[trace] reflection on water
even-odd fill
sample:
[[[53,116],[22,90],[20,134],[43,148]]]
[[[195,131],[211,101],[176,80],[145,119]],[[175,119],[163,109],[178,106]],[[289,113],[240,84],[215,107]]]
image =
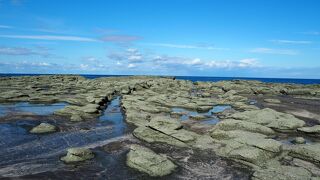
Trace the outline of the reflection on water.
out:
[[[124,122],[124,118],[122,110],[121,112],[120,100],[120,96],[119,96],[115,98],[109,103],[102,116],[100,116],[98,120],[99,120],[98,126],[109,125],[111,125],[113,128],[113,132],[118,135],[122,135],[124,132],[126,128],[126,124]]]
[[[63,108],[67,105],[69,105],[67,103],[63,103],[45,104],[32,104],[28,102],[21,102],[17,103],[13,103],[15,104],[9,103],[11,104],[0,104],[0,116],[4,116],[10,113],[24,112],[31,113],[37,115],[49,115],[58,110]]]
[[[37,122],[31,121],[16,121],[18,122],[10,123],[6,123],[0,124],[0,149],[2,149],[17,145],[18,144],[33,140],[35,140],[37,137],[38,136],[28,133],[28,129],[30,129],[34,126],[37,125]]]

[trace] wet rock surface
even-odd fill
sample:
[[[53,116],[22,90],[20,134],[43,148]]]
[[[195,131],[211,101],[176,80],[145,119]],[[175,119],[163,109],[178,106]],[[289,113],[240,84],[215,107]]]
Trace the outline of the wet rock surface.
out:
[[[195,82],[165,78],[144,76],[88,79],[78,76],[54,76],[11,77],[1,78],[0,87],[0,178],[7,177],[25,179],[73,179],[78,177],[100,179],[153,179],[155,175],[159,179],[305,179],[319,178],[319,136],[320,114],[320,85],[309,85],[264,83],[256,81],[245,81]]]

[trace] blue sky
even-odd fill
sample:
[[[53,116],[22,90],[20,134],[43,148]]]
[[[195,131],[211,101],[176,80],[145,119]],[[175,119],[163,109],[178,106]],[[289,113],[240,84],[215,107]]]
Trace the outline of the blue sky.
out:
[[[0,73],[55,73],[106,74],[190,75],[211,76],[264,77],[315,78],[320,78],[320,10],[320,1],[316,0],[218,0],[95,0],[91,1],[83,0],[74,1],[70,0],[0,0]]]

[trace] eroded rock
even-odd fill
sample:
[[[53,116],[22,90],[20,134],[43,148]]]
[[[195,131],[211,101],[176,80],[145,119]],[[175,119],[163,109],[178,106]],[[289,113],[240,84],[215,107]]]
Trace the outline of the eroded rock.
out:
[[[251,122],[259,124],[276,130],[283,131],[296,130],[296,129],[304,126],[305,122],[299,119],[294,117],[293,115],[284,113],[278,112],[269,108],[264,108],[266,109],[248,111],[237,113],[231,115],[231,118],[239,120]]]
[[[30,130],[30,133],[38,134],[49,133],[55,132],[57,131],[57,127],[48,123],[43,123],[39,124],[39,125],[35,127]]]
[[[130,151],[127,155],[127,164],[128,166],[137,170],[148,174],[151,176],[163,176],[167,175],[171,173],[175,170],[177,166],[166,157],[167,156],[157,154],[153,151],[147,148],[137,145],[131,145],[130,150]]]
[[[93,153],[90,149],[84,148],[69,148],[67,151],[67,155],[60,159],[66,163],[72,163],[84,161],[89,160],[94,158],[94,154]]]

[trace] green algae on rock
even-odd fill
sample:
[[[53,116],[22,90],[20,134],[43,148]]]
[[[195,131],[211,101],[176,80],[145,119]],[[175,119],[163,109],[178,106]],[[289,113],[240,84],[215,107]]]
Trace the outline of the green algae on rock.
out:
[[[303,133],[318,134],[319,136],[320,132],[320,125],[316,125],[311,127],[306,127],[298,128],[298,131],[305,132]]]
[[[90,149],[82,148],[69,148],[67,151],[67,155],[60,159],[66,163],[72,163],[84,161],[89,160],[94,158],[94,154],[93,153]]]
[[[231,118],[244,121],[252,122],[263,125],[270,128],[280,131],[285,131],[296,130],[296,129],[304,126],[305,122],[297,118],[290,114],[282,113],[269,108],[264,108],[266,109],[258,110],[254,110],[236,113],[230,116],[230,118]]]
[[[57,127],[48,123],[42,123],[37,126],[31,129],[30,132],[31,133],[37,134],[50,133],[57,131]]]
[[[166,157],[163,155],[156,154],[156,153],[149,149],[148,148],[137,145],[131,145],[130,150],[130,151],[127,155],[127,164],[128,166],[137,170],[148,174],[151,176],[164,176],[169,174],[173,172],[177,167],[177,166]]]
[[[176,146],[181,147],[185,147],[188,145],[183,142],[177,139],[165,134],[147,127],[144,127],[142,126],[137,128],[133,131],[133,135],[138,138],[147,142],[152,143],[165,143]]]
[[[302,137],[296,137],[292,142],[295,144],[305,144],[306,142],[306,140]]]
[[[280,165],[282,166],[273,167],[269,167],[265,169],[260,169],[254,172],[252,179],[255,180],[271,180],[269,179],[278,180],[308,180],[312,179],[312,174],[307,170],[301,167],[287,166]]]
[[[290,152],[290,156],[296,157],[302,159],[310,161],[319,165],[320,165],[320,144],[318,143],[314,144],[312,144],[298,145],[293,147]]]

